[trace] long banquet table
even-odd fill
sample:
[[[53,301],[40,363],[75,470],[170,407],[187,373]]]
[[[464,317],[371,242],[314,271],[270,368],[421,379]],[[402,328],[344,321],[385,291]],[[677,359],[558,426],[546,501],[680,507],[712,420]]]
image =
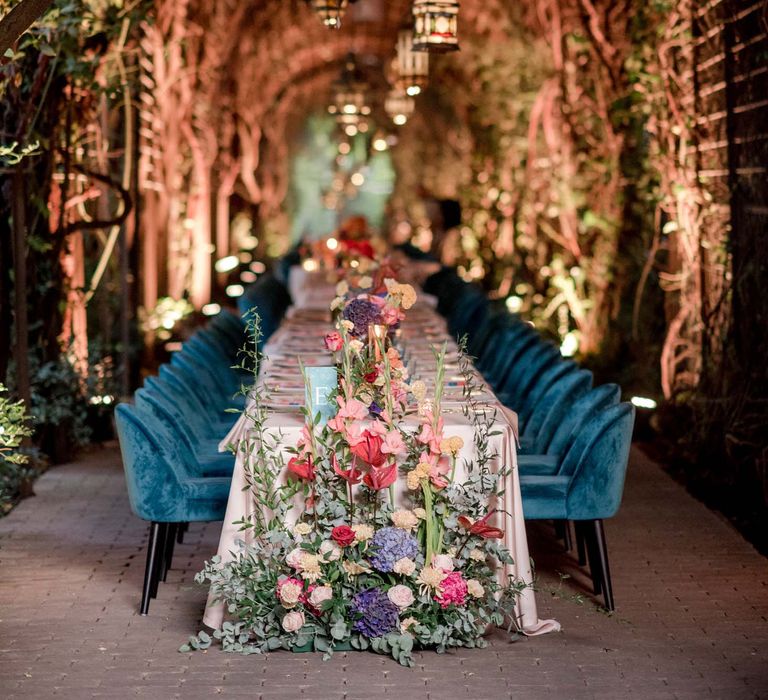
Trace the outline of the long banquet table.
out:
[[[332,364],[332,356],[323,349],[322,337],[332,328],[328,307],[333,289],[314,280],[314,294],[302,294],[303,306],[291,308],[284,322],[265,347],[265,359],[258,378],[269,390],[267,430],[281,433],[283,446],[296,445],[304,420],[300,410],[304,402],[304,389],[298,365],[298,357],[307,366]],[[445,424],[445,434],[462,436],[464,445],[457,458],[456,479],[462,480],[465,459],[472,459],[474,450],[474,425],[462,412],[463,378],[459,372],[456,345],[449,338],[444,322],[422,295],[402,325],[402,340],[409,369],[429,386],[435,365],[433,349],[446,346],[446,386],[442,405]],[[511,467],[502,503],[491,503],[488,508],[497,508],[495,524],[504,530],[504,543],[514,559],[515,565],[500,567],[499,578],[505,581],[508,574],[531,584],[532,576],[516,461],[516,416],[499,403],[488,386],[477,376],[478,390],[473,399],[494,417],[493,432],[498,434],[490,438],[491,468]],[[238,450],[228,504],[217,553],[225,563],[237,555],[237,540],[248,541],[250,531],[242,531],[236,523],[252,512],[256,506],[248,489],[243,451]],[[529,636],[560,629],[558,621],[539,619],[534,590],[527,586],[518,600],[518,617],[523,630]],[[250,422],[245,411],[219,446],[221,450],[235,448],[248,433]],[[213,628],[219,628],[224,618],[224,607],[211,592],[202,622]],[[300,515],[303,498],[299,493],[289,515],[289,526]],[[396,484],[395,502],[402,503],[405,496],[404,481],[400,478]]]

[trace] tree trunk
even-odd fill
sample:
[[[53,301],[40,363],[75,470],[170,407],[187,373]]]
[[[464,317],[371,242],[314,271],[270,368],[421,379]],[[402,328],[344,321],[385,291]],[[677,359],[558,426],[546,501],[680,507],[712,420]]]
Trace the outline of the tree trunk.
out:
[[[20,0],[0,21],[0,55],[4,54],[36,20],[40,18],[52,3],[52,0]]]
[[[14,262],[15,347],[14,354],[16,369],[16,381],[17,393],[27,406],[31,406],[31,392],[28,355],[27,270],[27,257],[26,236],[27,232],[26,213],[25,176],[21,165],[17,166],[13,175],[12,192],[13,240]]]

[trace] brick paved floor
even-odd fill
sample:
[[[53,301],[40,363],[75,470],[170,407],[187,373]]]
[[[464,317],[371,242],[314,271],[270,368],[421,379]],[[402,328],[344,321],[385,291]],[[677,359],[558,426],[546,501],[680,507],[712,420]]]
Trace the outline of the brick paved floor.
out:
[[[768,561],[756,553],[728,524],[697,502],[638,451],[633,452],[624,504],[618,517],[606,525],[619,612],[611,617],[598,609],[584,587],[585,578],[560,550],[547,527],[530,527],[531,550],[540,570],[540,614],[560,619],[564,632],[510,643],[498,636],[487,650],[419,655],[414,670],[400,668],[390,660],[367,654],[339,654],[327,663],[314,654],[238,657],[215,650],[196,654],[179,654],[177,648],[197,627],[206,594],[191,579],[218,542],[218,525],[193,525],[184,544],[177,548],[173,569],[146,619],[136,614],[144,561],[145,525],[129,513],[117,449],[112,446],[94,451],[79,462],[50,470],[36,485],[37,497],[26,500],[0,524],[0,698],[186,698],[240,697],[265,700],[350,698],[449,699],[553,698],[730,699],[768,697]]]

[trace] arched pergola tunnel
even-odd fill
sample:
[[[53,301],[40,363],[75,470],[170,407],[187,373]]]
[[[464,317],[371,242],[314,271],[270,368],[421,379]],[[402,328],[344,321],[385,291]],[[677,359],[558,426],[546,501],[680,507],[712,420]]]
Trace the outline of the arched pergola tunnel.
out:
[[[460,13],[461,52],[432,58],[429,86],[390,154],[397,175],[389,207],[394,216],[421,225],[420,190],[462,202],[463,219],[451,258],[465,275],[626,387],[631,392],[684,405],[703,436],[714,415],[731,426],[719,433],[719,455],[729,454],[721,438],[729,431],[740,436],[734,444],[753,443],[763,376],[741,376],[738,368],[759,366],[752,306],[761,302],[758,240],[765,223],[765,6],[763,2],[679,0],[665,4],[601,0],[462,0]],[[377,128],[391,129],[382,109],[398,29],[409,15],[410,1],[360,0],[350,7],[341,30],[327,30],[304,1],[163,0],[106,8],[101,3],[79,0],[74,3],[54,2],[33,29],[16,40],[2,66],[3,204],[0,237],[0,327],[13,329],[0,349],[0,379],[14,373],[21,397],[46,396],[36,376],[50,363],[64,370],[56,382],[82,388],[78,401],[128,390],[153,346],[162,346],[182,306],[198,310],[213,300],[221,303],[228,276],[215,270],[216,260],[238,253],[244,221],[260,242],[249,253],[258,265],[290,246],[290,168],[308,116],[324,112],[345,57],[352,50],[367,73]],[[743,467],[754,476],[765,472],[762,461]]]

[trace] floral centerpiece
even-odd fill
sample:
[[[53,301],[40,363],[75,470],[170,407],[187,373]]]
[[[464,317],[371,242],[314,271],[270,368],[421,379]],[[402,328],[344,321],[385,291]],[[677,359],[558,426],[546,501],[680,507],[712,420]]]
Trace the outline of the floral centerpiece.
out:
[[[339,409],[323,426],[308,409],[298,445],[283,446],[281,434],[266,428],[265,386],[247,387],[252,436],[238,445],[254,503],[253,513],[239,524],[247,534],[234,561],[223,563],[215,556],[198,576],[224,602],[230,618],[214,634],[225,650],[252,653],[281,649],[331,652],[340,648],[388,653],[401,664],[412,665],[412,652],[417,649],[444,651],[452,647],[483,647],[488,626],[505,624],[516,632],[515,601],[524,584],[514,579],[500,579],[498,572],[513,561],[501,541],[504,532],[490,523],[489,503],[499,497],[508,468],[492,471],[489,446],[495,412],[472,401],[474,378],[468,358],[459,354],[465,394],[464,411],[475,429],[470,459],[464,459],[462,483],[455,480],[457,461],[465,445],[461,436],[447,434],[441,408],[447,349],[436,350],[434,386],[410,377],[399,350],[389,339],[417,298],[412,288],[387,277],[338,286],[336,327],[323,340],[337,360],[338,386],[332,397]],[[253,345],[245,353],[255,367],[258,363],[258,317],[249,319]],[[182,650],[209,646],[212,638],[204,632],[190,639]],[[386,333],[370,334],[373,326],[385,326]]]

